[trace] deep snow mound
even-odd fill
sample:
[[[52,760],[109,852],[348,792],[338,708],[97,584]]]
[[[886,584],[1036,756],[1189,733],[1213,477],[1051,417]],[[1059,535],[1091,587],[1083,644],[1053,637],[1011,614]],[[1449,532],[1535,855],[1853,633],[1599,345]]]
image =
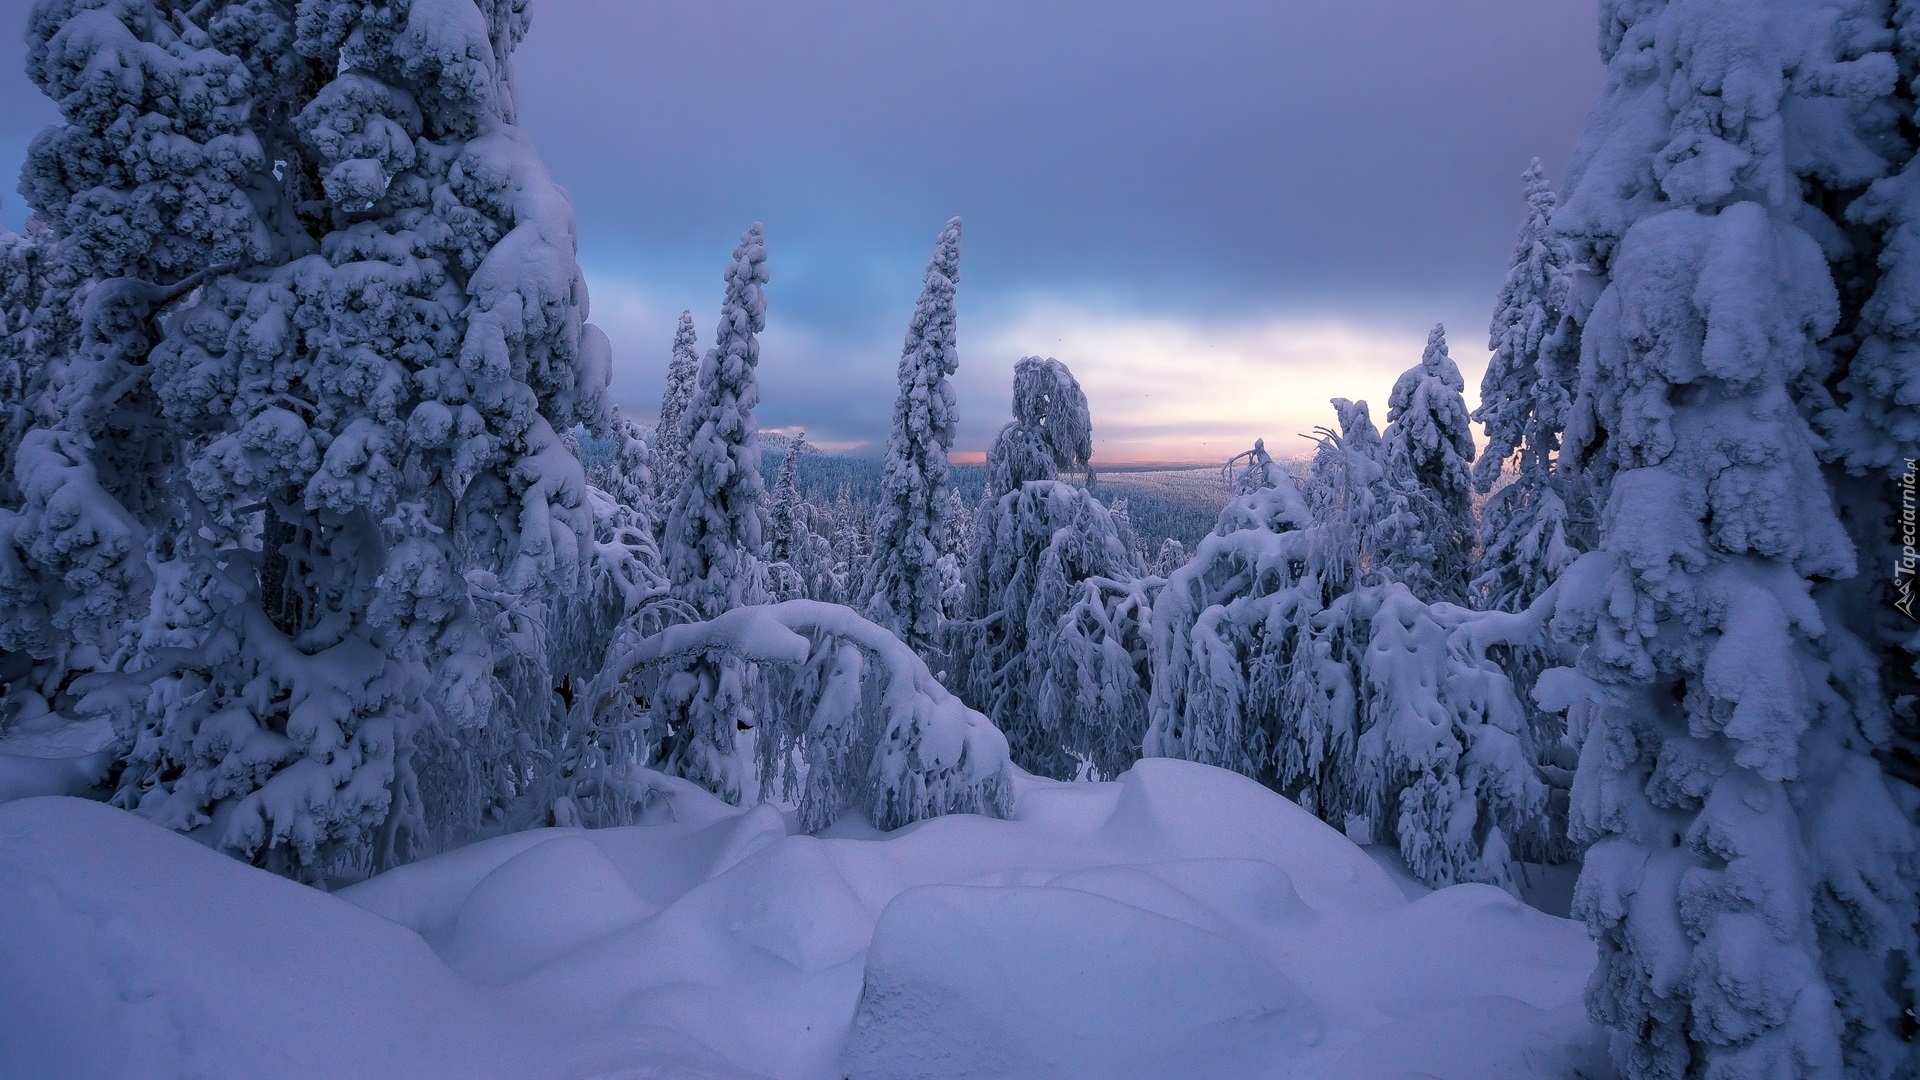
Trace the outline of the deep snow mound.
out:
[[[1150,759],[1110,784],[1061,784],[1021,777],[1017,817],[944,816],[882,835],[852,816],[817,837],[801,834],[791,811],[734,808],[679,786],[638,826],[601,831],[542,829],[475,844],[327,895],[239,864],[130,814],[72,799],[30,799],[0,809],[0,1076],[118,1077],[147,1062],[153,1075],[464,1078],[1101,1076],[1106,1077],[1564,1077],[1595,1062],[1580,994],[1595,954],[1583,930],[1484,886],[1456,886],[1410,902],[1366,853],[1298,807],[1238,775],[1189,763]]]

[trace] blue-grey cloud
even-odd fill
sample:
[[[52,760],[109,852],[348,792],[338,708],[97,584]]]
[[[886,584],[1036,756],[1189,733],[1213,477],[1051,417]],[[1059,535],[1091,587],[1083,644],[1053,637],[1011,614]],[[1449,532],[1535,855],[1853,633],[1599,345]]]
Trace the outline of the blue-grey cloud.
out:
[[[516,65],[523,121],[577,204],[583,262],[617,351],[616,395],[647,409],[659,390],[674,315],[689,306],[709,337],[726,253],[748,221],[766,222],[772,270],[762,423],[802,427],[830,442],[882,436],[897,350],[935,231],[953,213],[967,219],[961,288],[962,445],[983,446],[1006,412],[1006,375],[1018,353],[1084,349],[1068,363],[1115,401],[1092,400],[1105,454],[1175,448],[1186,422],[1195,454],[1242,429],[1248,379],[1318,395],[1325,379],[1299,351],[1258,348],[1282,327],[1340,328],[1355,342],[1411,341],[1403,366],[1415,362],[1426,324],[1444,319],[1472,380],[1520,209],[1518,175],[1531,155],[1562,168],[1580,115],[1600,82],[1592,0],[1256,0],[1170,4],[1131,0],[975,0],[962,4],[904,4],[882,0],[705,0],[697,4],[540,0]],[[8,36],[0,45],[0,165],[12,169],[26,137],[51,114],[17,75],[23,0],[4,0]],[[1396,362],[1373,351],[1351,364],[1351,396],[1383,397]],[[1095,373],[1127,325],[1161,328],[1160,367],[1139,350]],[[1239,368],[1210,373],[1196,343],[1231,343]],[[1156,381],[1179,382],[1182,405],[1146,409]],[[1299,431],[1291,410],[1272,426]],[[17,198],[0,215],[17,222]],[[1198,404],[1210,390],[1224,407]]]

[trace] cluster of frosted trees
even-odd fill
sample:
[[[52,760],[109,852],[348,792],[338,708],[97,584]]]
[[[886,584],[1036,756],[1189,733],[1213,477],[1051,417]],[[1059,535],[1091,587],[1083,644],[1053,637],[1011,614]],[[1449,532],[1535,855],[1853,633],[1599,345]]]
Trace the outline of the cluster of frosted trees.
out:
[[[905,338],[877,505],[806,501],[796,440],[768,492],[754,412],[769,256],[758,224],[734,250],[710,349],[682,315],[657,426],[646,432],[609,408],[607,340],[588,323],[571,208],[516,125],[508,57],[528,24],[524,2],[40,0],[28,27],[28,73],[63,113],[28,153],[26,235],[0,235],[0,724],[106,720],[116,736],[100,795],[246,859],[308,880],[365,872],[501,828],[629,823],[675,775],[735,801],[791,800],[809,828],[859,808],[884,828],[944,812],[1011,813],[1013,765],[1060,779],[1115,776],[1143,755],[1183,757],[1246,773],[1357,836],[1394,845],[1422,881],[1511,884],[1515,861],[1582,862],[1574,906],[1601,946],[1588,1000],[1626,1077],[1911,1076],[1920,973],[1916,627],[1901,610],[1901,478],[1920,454],[1920,167],[1914,159],[1920,15],[1886,0],[1605,0],[1600,27],[1608,80],[1559,196],[1535,167],[1476,413],[1440,329],[1388,395],[1382,428],[1365,402],[1339,400],[1308,461],[1284,466],[1260,444],[1228,464],[1236,492],[1199,545],[1143,559],[1125,513],[1090,494],[1091,416],[1082,387],[1058,360],[1022,358],[980,503],[969,506],[951,482],[961,223],[940,230]]]
[[[758,758],[803,772],[810,822],[860,807],[888,825],[951,810],[1007,811],[1010,797],[1005,740],[872,624],[803,611],[781,615],[784,638],[751,620],[738,638],[661,636],[770,599],[764,503],[753,414],[767,256],[756,224],[733,254],[715,346],[697,359],[690,317],[675,340],[671,421],[656,440],[608,406],[608,341],[590,322],[572,208],[517,125],[509,56],[529,25],[525,2],[304,0],[297,4],[41,0],[28,23],[28,74],[62,113],[32,144],[20,186],[32,213],[25,235],[0,234],[0,656],[6,723],[107,722],[115,736],[99,795],[232,854],[309,881],[362,874],[487,832],[536,824],[628,821],[672,771],[740,799]]]

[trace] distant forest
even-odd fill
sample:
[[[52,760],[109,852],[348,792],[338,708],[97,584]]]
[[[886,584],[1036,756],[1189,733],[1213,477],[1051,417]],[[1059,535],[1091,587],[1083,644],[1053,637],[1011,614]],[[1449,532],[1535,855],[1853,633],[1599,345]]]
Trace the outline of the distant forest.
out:
[[[1166,539],[1177,539],[1188,552],[1212,529],[1233,491],[1223,472],[1213,468],[1140,469],[1135,467],[1102,471],[1096,464],[1092,494],[1112,511],[1123,500],[1143,557],[1150,564]],[[881,494],[881,458],[862,454],[819,451],[808,445],[798,470],[798,486],[804,499],[819,506],[834,502],[844,490],[852,503],[863,505],[878,504]],[[950,482],[969,506],[977,505],[985,494],[987,471],[982,464],[949,464]],[[762,474],[776,476],[790,441],[784,437],[762,434]]]

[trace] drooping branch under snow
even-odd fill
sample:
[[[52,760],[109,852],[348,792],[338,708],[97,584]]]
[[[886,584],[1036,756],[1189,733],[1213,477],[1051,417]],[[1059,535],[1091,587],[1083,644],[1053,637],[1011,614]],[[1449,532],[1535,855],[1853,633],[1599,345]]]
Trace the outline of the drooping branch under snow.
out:
[[[707,621],[682,624],[616,644],[611,660],[578,708],[598,713],[639,705],[655,737],[667,700],[697,692],[686,689],[700,667],[714,671],[716,659],[731,660],[750,669],[729,677],[756,684],[730,690],[751,714],[766,788],[772,768],[788,762],[797,748],[807,765],[799,794],[802,824],[811,831],[825,827],[849,809],[864,809],[878,828],[889,829],[945,813],[964,812],[1006,816],[1012,809],[1011,765],[1005,737],[985,718],[945,691],[909,646],[847,607],[806,600],[792,600],[776,604],[736,608]]]

